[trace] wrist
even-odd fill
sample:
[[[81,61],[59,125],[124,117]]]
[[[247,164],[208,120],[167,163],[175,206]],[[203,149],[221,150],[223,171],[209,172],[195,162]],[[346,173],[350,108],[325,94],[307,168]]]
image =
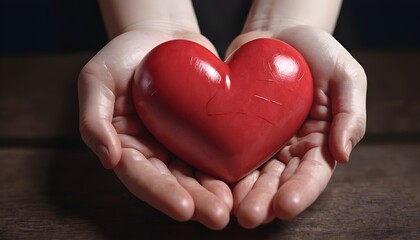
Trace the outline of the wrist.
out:
[[[286,29],[301,25],[310,25],[302,21],[295,19],[281,17],[275,16],[262,16],[260,17],[256,17],[248,18],[246,23],[242,31],[243,34],[253,33],[268,34],[274,34],[282,31]]]
[[[254,0],[244,27],[243,32],[244,33],[255,31],[262,31],[279,32],[286,29],[298,26],[309,26],[322,29],[327,32],[332,33],[335,27],[341,5],[341,0],[321,0],[317,1],[297,0]]]
[[[167,0],[144,0],[140,1],[136,0],[126,0],[122,1],[118,0],[100,0],[99,2],[103,18],[108,34],[111,39],[126,32],[135,31],[155,31],[170,34],[183,31],[199,32],[198,24],[193,9],[192,4],[190,0],[181,0],[177,1]]]
[[[185,23],[167,20],[155,20],[151,21],[143,21],[137,22],[124,26],[119,29],[118,34],[122,34],[128,32],[134,31],[141,32],[157,32],[173,36],[179,35],[183,33],[199,33],[199,29],[193,24],[185,22]]]

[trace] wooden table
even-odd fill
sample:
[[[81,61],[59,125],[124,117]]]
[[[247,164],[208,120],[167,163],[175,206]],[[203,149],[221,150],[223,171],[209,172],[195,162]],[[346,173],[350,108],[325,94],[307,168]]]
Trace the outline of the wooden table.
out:
[[[418,76],[420,53],[398,52],[355,52],[354,54],[365,67],[369,78],[368,113],[368,135],[352,154],[350,164],[339,165],[327,189],[313,205],[297,218],[286,222],[276,221],[252,230],[242,229],[233,219],[227,228],[221,231],[211,231],[195,222],[179,223],[174,221],[133,197],[119,181],[112,171],[104,170],[97,159],[80,141],[77,126],[77,110],[76,79],[79,70],[92,55],[91,53],[80,53],[53,55],[15,56],[0,56],[0,239],[189,239],[420,239],[420,80]]]

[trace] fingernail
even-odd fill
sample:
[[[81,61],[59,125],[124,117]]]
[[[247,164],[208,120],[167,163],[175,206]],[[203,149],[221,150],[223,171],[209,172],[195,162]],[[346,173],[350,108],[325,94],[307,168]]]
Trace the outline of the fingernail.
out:
[[[109,152],[107,148],[103,145],[97,146],[96,153],[100,160],[104,168],[110,168],[109,163],[108,165]]]

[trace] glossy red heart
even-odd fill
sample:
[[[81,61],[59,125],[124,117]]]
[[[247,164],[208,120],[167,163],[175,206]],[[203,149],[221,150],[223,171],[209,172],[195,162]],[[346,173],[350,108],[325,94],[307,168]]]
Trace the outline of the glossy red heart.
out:
[[[237,50],[224,62],[199,44],[184,40],[176,40],[163,43],[152,50],[144,59],[136,71],[133,83],[133,98],[138,115],[149,131],[170,151],[194,167],[229,183],[235,182],[270,159],[297,131],[305,119],[312,104],[313,86],[310,69],[301,54],[289,45],[281,41],[272,39],[257,39],[245,44]]]

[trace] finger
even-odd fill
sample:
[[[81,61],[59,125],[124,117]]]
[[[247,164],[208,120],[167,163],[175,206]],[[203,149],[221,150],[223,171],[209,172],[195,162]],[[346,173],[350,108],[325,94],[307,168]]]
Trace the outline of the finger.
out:
[[[304,156],[310,149],[322,146],[327,144],[327,138],[326,134],[314,132],[316,133],[311,133],[305,136],[306,137],[301,137],[296,143],[291,145],[289,149],[290,153],[294,156],[298,157],[303,158]]]
[[[133,136],[140,136],[149,135],[149,133],[141,122],[137,114],[135,108],[134,110],[133,102],[130,91],[126,91],[128,96],[125,95],[117,97],[114,106],[114,110],[112,123],[118,134],[125,134]]]
[[[329,133],[330,128],[330,124],[328,121],[312,120],[307,120],[302,126],[300,130],[299,131],[299,136],[301,136],[302,137],[312,133]]]
[[[186,221],[191,219],[194,213],[194,201],[187,191],[177,182],[177,180],[165,166],[164,164],[158,164],[159,159],[154,159],[152,162],[145,158],[144,155],[133,149],[128,149],[124,148],[122,152],[122,157],[120,162],[114,169],[115,173],[128,189],[131,192],[137,197],[176,220],[181,221]]]
[[[118,134],[124,134],[134,136],[142,136],[149,135],[149,132],[143,126],[137,115],[132,114],[134,115],[126,116],[118,116],[113,118],[112,123],[115,129]]]
[[[290,179],[296,171],[300,163],[300,158],[296,157],[293,157],[287,164],[284,170],[281,175],[280,180],[280,185],[282,185]]]
[[[253,186],[252,188],[240,204],[236,215],[240,225],[246,228],[254,228],[273,219],[274,213],[272,207],[272,200],[278,189],[280,180],[280,176],[284,169],[284,164],[274,158],[263,166],[260,176]]]
[[[273,206],[276,216],[281,219],[286,220],[295,217],[313,203],[325,188],[332,175],[335,166],[335,162],[329,154],[328,148],[317,148],[310,149],[304,157],[293,175],[282,185],[280,187],[273,199]]]
[[[136,150],[142,154],[146,159],[155,158],[159,159],[161,161],[166,165],[169,157],[169,153],[166,149],[162,147],[160,143],[156,141],[156,139],[152,137],[143,137],[141,138],[123,134],[119,134],[119,140],[120,138],[122,148],[127,148]]]
[[[313,104],[311,108],[309,116],[310,116],[310,118],[314,120],[329,121],[332,119],[331,110],[331,105],[329,97],[325,93],[325,92],[320,89],[315,89],[314,91]]]
[[[286,146],[282,149],[276,154],[276,157],[285,164],[289,164],[287,163],[294,157],[295,157],[290,151],[290,145]]]
[[[173,161],[169,166],[170,170],[177,179],[180,185],[189,193],[193,200],[195,208],[193,219],[201,223],[207,227],[211,229],[218,230],[224,228],[228,224],[230,216],[230,210],[226,206],[224,202],[211,192],[202,186],[193,176],[190,167],[184,163],[180,161]]]
[[[232,188],[233,200],[234,200],[233,205],[233,213],[236,214],[238,210],[239,206],[243,200],[252,188],[255,183],[259,177],[260,176],[260,172],[259,170],[255,170],[235,184]]]
[[[111,122],[112,120],[115,98],[114,94],[103,84],[96,78],[95,70],[89,70],[85,67],[80,74],[78,82],[79,104],[79,118],[80,130],[82,138],[89,148],[93,150],[100,159],[105,168],[112,168],[117,164],[121,156],[121,148],[117,133]]]
[[[332,102],[333,119],[331,127],[330,140],[330,147],[332,155],[338,161],[343,163],[348,162],[350,153],[357,143],[361,140],[364,135],[366,127],[366,76],[362,67],[350,56],[348,57],[352,59],[345,59],[346,64],[337,63],[337,68],[331,90]]]
[[[232,193],[228,185],[222,181],[219,180],[212,177],[201,172],[196,172],[197,179],[202,186],[217,197],[224,202],[228,210],[231,211],[233,206],[233,200]]]

